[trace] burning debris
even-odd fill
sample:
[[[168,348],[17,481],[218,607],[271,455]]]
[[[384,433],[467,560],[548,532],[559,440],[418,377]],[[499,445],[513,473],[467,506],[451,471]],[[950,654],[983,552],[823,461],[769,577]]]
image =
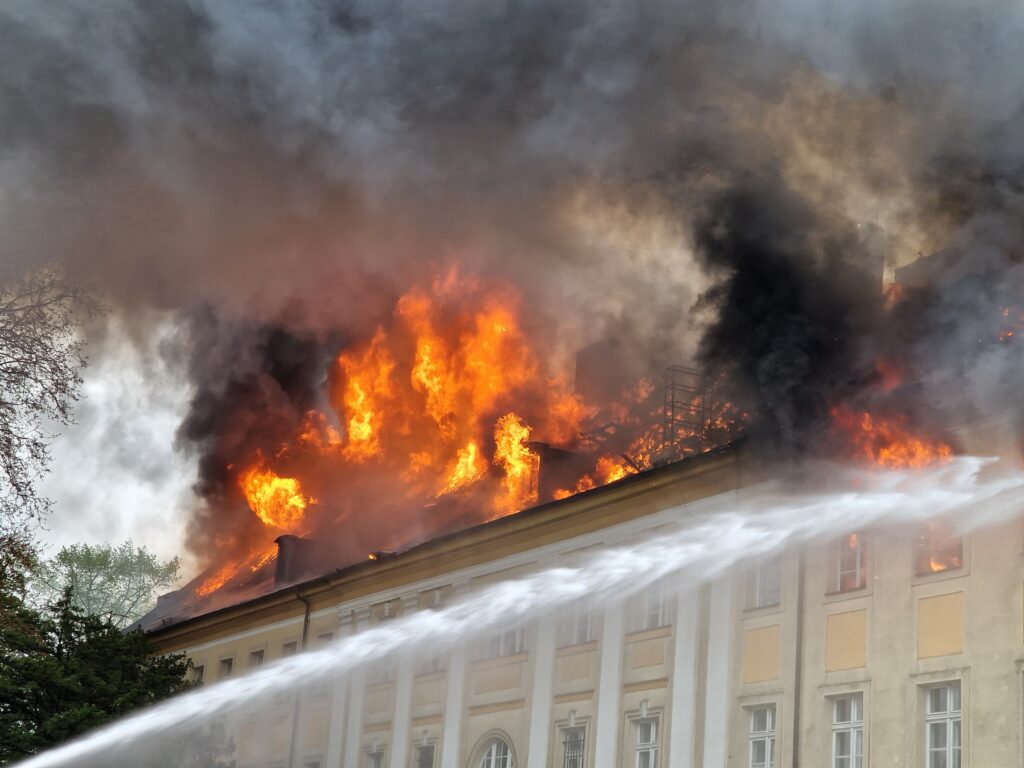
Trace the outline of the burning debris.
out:
[[[520,294],[510,283],[449,270],[436,277],[428,288],[414,286],[403,293],[368,337],[351,341],[334,354],[323,380],[325,410],[278,410],[274,432],[278,443],[271,452],[263,431],[250,444],[235,438],[221,460],[226,471],[221,498],[237,497],[252,513],[245,526],[252,531],[236,556],[207,576],[195,590],[202,597],[268,565],[275,553],[266,543],[281,532],[330,541],[335,530],[342,534],[333,554],[335,565],[354,559],[357,553],[380,543],[399,549],[427,537],[611,483],[665,461],[703,451],[734,438],[747,417],[724,403],[703,403],[707,393],[687,390],[689,399],[665,420],[662,394],[643,376],[615,397],[607,387],[587,386],[585,368],[574,377],[552,366],[543,338],[522,323]],[[282,427],[289,411],[294,423],[290,430]],[[358,507],[373,504],[370,516]]]

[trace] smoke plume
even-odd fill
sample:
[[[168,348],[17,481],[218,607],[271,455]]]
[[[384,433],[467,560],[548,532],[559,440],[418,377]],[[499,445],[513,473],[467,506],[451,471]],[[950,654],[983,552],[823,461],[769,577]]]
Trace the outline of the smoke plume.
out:
[[[311,409],[328,409],[337,353],[393,323],[397,298],[452,268],[517,287],[522,295],[523,332],[545,353],[539,377],[571,372],[575,351],[608,338],[625,340],[638,374],[655,376],[668,363],[698,363],[721,376],[763,440],[799,454],[823,440],[838,403],[897,411],[935,433],[1018,409],[1022,355],[1012,333],[1024,331],[1022,83],[1016,72],[1024,12],[1010,2],[914,4],[884,0],[853,4],[768,1],[474,3],[332,0],[285,3],[43,3],[14,1],[0,9],[0,259],[8,270],[53,263],[98,285],[119,323],[143,345],[154,327],[175,329],[162,351],[188,374],[192,392],[177,444],[198,466],[191,546],[204,557],[245,544],[250,517],[233,480],[240,460],[278,454]],[[881,293],[896,268],[940,250],[942,266],[907,272],[900,296]],[[371,492],[337,487],[364,506],[375,503]],[[94,328],[94,348],[103,355],[104,329]]]

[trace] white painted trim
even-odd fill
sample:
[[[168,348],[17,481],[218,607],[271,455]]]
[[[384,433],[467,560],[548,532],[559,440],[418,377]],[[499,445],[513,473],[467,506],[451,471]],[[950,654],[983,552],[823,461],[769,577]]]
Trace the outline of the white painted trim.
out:
[[[411,709],[413,686],[413,657],[409,654],[404,654],[399,661],[397,679],[395,690],[395,705],[392,724],[392,736],[390,768],[405,768],[409,758],[411,719]]]
[[[460,649],[450,655],[448,667],[446,700],[443,718],[443,728],[441,756],[441,768],[459,768],[459,758],[466,665],[466,652]]]
[[[696,590],[687,590],[678,595],[674,630],[675,640],[672,681],[671,724],[668,764],[669,768],[692,768],[694,747],[700,607],[699,594]]]
[[[342,753],[342,734],[346,726],[346,703],[347,693],[346,678],[340,677],[335,679],[332,690],[331,704],[329,709],[328,738],[324,760],[325,767],[336,768],[341,765]]]
[[[621,601],[605,608],[600,646],[600,675],[598,681],[597,715],[595,729],[595,768],[615,768],[618,764],[618,742],[622,687],[621,683],[624,636],[624,610]]]
[[[303,622],[303,616],[301,615],[296,617],[284,620],[267,625],[263,625],[259,627],[195,646],[186,648],[184,651],[187,655],[191,656],[217,646],[238,641],[253,636],[262,634],[293,625],[297,625],[301,626]]]
[[[350,677],[350,685],[349,704],[344,745],[344,768],[359,768],[363,702],[365,689],[365,676],[363,668],[357,668]]]
[[[576,550],[602,544],[612,546],[625,542],[638,534],[671,522],[680,522],[711,512],[720,502],[733,503],[735,499],[735,489],[673,507],[630,521],[582,535],[461,570],[448,572],[432,578],[382,591],[354,600],[341,603],[310,613],[311,621],[334,613],[342,613],[397,598],[409,592],[421,592],[446,586],[459,581],[467,581],[532,563],[545,558],[556,558]],[[191,656],[215,646],[232,643],[242,639],[302,622],[302,615],[252,629],[185,649],[185,653]]]
[[[534,666],[533,682],[530,694],[530,727],[528,738],[527,768],[543,767],[547,764],[551,726],[555,639],[557,620],[554,616],[546,616],[539,620],[536,643],[533,654]]]
[[[708,637],[703,762],[704,768],[725,768],[728,752],[728,729],[731,683],[732,621],[732,580],[728,574],[713,582],[710,593],[710,614]]]

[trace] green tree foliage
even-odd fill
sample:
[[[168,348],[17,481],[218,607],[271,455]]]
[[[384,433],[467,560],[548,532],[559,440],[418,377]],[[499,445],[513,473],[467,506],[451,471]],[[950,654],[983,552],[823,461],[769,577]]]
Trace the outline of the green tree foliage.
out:
[[[179,560],[162,561],[144,547],[136,547],[131,541],[118,545],[76,545],[64,548],[53,558],[43,562],[36,571],[32,580],[32,589],[42,601],[53,601],[69,590],[75,605],[87,614],[104,617],[119,627],[126,627],[152,608],[159,593],[173,586],[178,578]]]
[[[186,679],[190,664],[183,655],[153,656],[145,635],[140,632],[122,632],[107,620],[84,613],[74,603],[69,592],[42,611],[35,611],[10,592],[0,592],[0,763],[13,762],[56,745],[140,708],[195,686]],[[163,765],[219,765],[215,756],[231,750],[222,732],[209,732],[208,739],[193,744],[183,751],[180,745]]]

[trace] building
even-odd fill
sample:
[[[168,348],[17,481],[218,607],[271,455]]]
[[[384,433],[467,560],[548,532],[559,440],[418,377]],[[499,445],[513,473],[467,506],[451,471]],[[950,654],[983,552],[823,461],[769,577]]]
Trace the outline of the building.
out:
[[[525,626],[513,626],[459,652],[377,665],[334,687],[326,684],[267,703],[260,716],[232,720],[238,768],[621,768],[831,766],[1007,767],[1021,764],[1024,711],[1024,533],[1017,521],[964,536],[952,523],[933,522],[921,527],[860,530],[852,528],[832,542],[783,552],[678,595],[660,584],[648,585],[626,605],[587,606]],[[438,539],[394,556],[368,562],[150,632],[159,652],[187,652],[203,680],[211,682],[423,608],[441,604],[480,587],[548,566],[577,552],[628,541],[680,522],[680,504],[697,520],[703,501],[756,488],[768,473],[736,446],[638,474],[614,484]]]

